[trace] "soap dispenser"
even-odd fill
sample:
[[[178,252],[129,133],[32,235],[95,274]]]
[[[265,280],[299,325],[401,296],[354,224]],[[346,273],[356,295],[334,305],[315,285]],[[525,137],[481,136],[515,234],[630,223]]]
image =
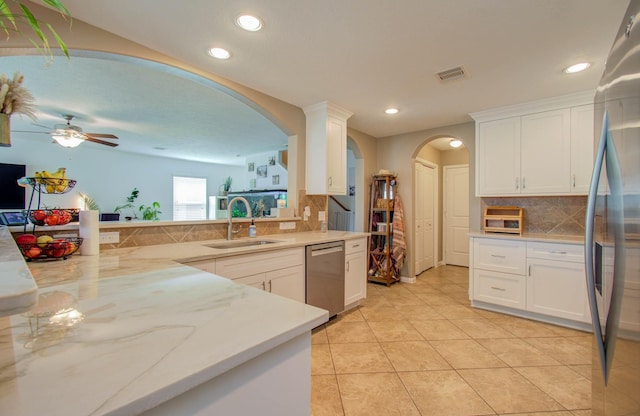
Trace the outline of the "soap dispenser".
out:
[[[256,230],[256,228],[253,217],[251,223],[251,224],[249,227],[249,237],[256,237],[257,233]]]

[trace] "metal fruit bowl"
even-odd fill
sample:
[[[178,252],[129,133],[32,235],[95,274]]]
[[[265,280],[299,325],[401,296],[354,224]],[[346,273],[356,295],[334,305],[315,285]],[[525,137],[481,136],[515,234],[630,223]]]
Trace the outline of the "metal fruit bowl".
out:
[[[72,189],[75,185],[77,181],[75,180],[63,178],[42,178],[28,177],[27,181],[34,189],[40,193],[55,194],[63,194],[67,192]]]
[[[33,260],[50,259],[52,258],[57,259],[61,258],[65,259],[75,253],[80,247],[83,241],[83,238],[77,237],[69,237],[65,238],[59,238],[44,244],[16,243],[27,261]]]

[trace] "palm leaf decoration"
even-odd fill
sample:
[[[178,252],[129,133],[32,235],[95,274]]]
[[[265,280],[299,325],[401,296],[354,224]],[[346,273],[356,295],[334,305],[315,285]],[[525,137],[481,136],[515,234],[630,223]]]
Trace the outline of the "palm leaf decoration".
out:
[[[99,210],[99,207],[96,201],[91,197],[85,193],[81,192],[80,191],[79,195],[85,205],[85,209],[92,210]]]
[[[9,6],[9,0],[0,0],[0,30],[4,32],[8,39],[12,32],[23,34],[19,26],[20,22],[28,24],[36,38],[26,37],[42,54],[53,58],[51,48],[47,34],[43,29],[44,26],[51,34],[66,57],[69,58],[69,54],[68,49],[65,43],[55,30],[51,24],[39,20],[25,4],[16,0],[11,0],[11,3],[15,4],[20,11],[19,13],[14,13]],[[71,22],[71,15],[67,8],[58,0],[41,0],[41,2],[59,12],[63,17]]]

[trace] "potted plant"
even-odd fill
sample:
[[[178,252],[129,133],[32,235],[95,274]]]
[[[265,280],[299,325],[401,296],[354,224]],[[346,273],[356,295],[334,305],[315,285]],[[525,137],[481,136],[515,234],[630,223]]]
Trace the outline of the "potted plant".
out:
[[[159,221],[158,213],[159,214],[162,212],[159,210],[160,204],[156,201],[154,201],[151,206],[140,205],[139,210],[142,214],[143,220]]]
[[[232,179],[231,176],[228,176],[220,187],[223,190],[219,190],[220,195],[223,196],[227,196],[229,191],[231,190]]]
[[[136,214],[134,203],[134,201],[138,198],[139,194],[139,191],[135,187],[131,192],[130,196],[126,198],[127,202],[126,204],[118,206],[114,209],[114,212],[119,213],[124,209],[128,208],[132,210],[133,216],[131,217],[124,217],[129,221],[132,219],[136,219],[138,218]]]
[[[34,101],[33,95],[22,85],[24,78],[19,72],[16,72],[12,79],[3,74],[0,77],[0,146],[11,147],[10,136],[10,115],[15,114],[26,115],[34,121],[36,121]]]

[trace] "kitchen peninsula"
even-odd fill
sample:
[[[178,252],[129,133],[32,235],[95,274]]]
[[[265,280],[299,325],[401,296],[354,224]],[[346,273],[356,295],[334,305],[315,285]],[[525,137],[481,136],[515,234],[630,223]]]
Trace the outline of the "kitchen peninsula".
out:
[[[310,397],[310,330],[328,320],[327,311],[281,297],[181,264],[185,261],[210,259],[258,251],[263,252],[318,242],[363,237],[364,233],[308,232],[270,236],[278,242],[258,247],[215,249],[206,246],[210,241],[203,241],[107,250],[97,256],[72,256],[66,260],[31,262],[29,268],[38,287],[38,305],[29,311],[0,318],[0,414],[23,415],[119,415],[142,414],[152,415],[189,414],[204,410],[218,414],[308,414]]]

